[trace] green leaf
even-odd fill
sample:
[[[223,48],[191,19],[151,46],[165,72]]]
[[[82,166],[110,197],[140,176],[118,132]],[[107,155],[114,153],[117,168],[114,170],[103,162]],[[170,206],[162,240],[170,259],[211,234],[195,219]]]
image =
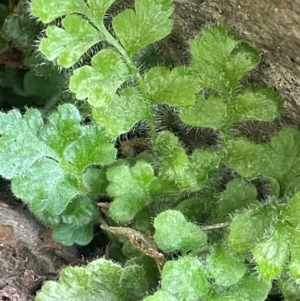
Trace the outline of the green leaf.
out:
[[[98,210],[93,200],[86,196],[76,196],[67,207],[62,216],[62,221],[67,224],[71,224],[75,226],[82,226],[87,224],[91,222],[91,220],[96,220],[96,218],[100,216],[99,215]]]
[[[299,229],[293,229],[289,228],[290,234],[291,235],[289,241],[290,250],[291,254],[291,261],[289,266],[291,275],[293,278],[298,279],[300,278],[300,251],[299,247],[300,243],[300,233]]]
[[[255,246],[274,225],[278,219],[278,209],[271,204],[266,204],[257,208],[238,215],[234,218],[230,225],[230,233],[228,239],[229,244],[232,249],[237,252],[245,252],[251,250]]]
[[[257,53],[248,46],[243,46],[237,47],[240,42],[239,38],[226,30],[225,26],[219,25],[212,25],[203,29],[200,36],[192,40],[191,44],[192,64],[192,72],[196,78],[201,88],[209,88],[228,93],[230,93],[235,90],[238,80],[248,72],[257,66],[259,62],[259,57]]]
[[[197,191],[204,187],[210,177],[219,167],[219,159],[215,151],[196,149],[191,156],[187,155],[184,149],[180,144],[177,137],[173,133],[165,131],[160,133],[159,134],[155,143],[155,150],[160,164],[159,167],[159,175],[173,181],[182,189],[189,191]]]
[[[66,15],[73,13],[78,13],[85,14],[88,8],[84,0],[67,0],[62,2],[59,0],[50,0],[46,2],[43,0],[32,0],[30,6],[30,10],[34,16],[40,18],[43,23],[49,23],[57,18],[61,16]]]
[[[298,192],[289,200],[282,213],[282,217],[294,226],[296,227],[298,226],[300,222],[300,218],[299,214],[300,210],[300,192]]]
[[[254,258],[258,264],[259,270],[263,277],[267,279],[272,279],[279,275],[282,271],[285,265],[289,258],[289,246],[287,242],[289,239],[290,234],[288,230],[284,225],[279,225],[267,240],[261,242],[254,248],[253,253]]]
[[[205,232],[198,226],[190,222],[187,222],[183,214],[178,211],[174,210],[168,210],[161,213],[155,218],[154,223],[155,232],[154,239],[159,249],[160,249],[166,253],[180,250],[184,253],[197,249],[207,243],[207,236]]]
[[[203,219],[208,214],[206,206],[206,200],[205,200],[200,196],[198,197],[189,198],[180,202],[173,210],[177,210],[183,214],[187,220],[193,222],[197,222]]]
[[[120,284],[129,296],[131,296],[136,299],[138,299],[142,298],[147,290],[149,289],[145,274],[146,272],[142,266],[136,265],[132,265],[130,266],[126,266],[123,271],[120,281]]]
[[[237,283],[227,288],[227,291],[233,296],[242,297],[244,301],[245,300],[254,301],[263,301],[267,300],[268,295],[272,287],[272,283],[271,280],[266,280],[261,278],[256,275],[249,272],[247,272],[241,280]]]
[[[126,261],[125,267],[134,265],[136,266],[137,265],[143,268],[143,277],[146,279],[147,283],[147,289],[145,290],[149,291],[157,288],[157,284],[160,279],[160,274],[158,270],[157,262],[152,258],[148,256],[144,255],[136,257],[132,258],[131,258]],[[145,291],[144,290],[143,295],[145,295]]]
[[[181,171],[180,173],[176,175],[178,182],[183,189],[190,191],[197,191],[204,187],[207,183],[212,177],[219,168],[219,160],[218,156],[214,151],[208,150],[197,149],[190,155],[188,164],[185,168],[187,169]]]
[[[96,55],[94,55],[91,61],[91,66],[86,65],[75,70],[70,79],[70,86],[69,84],[70,91],[76,93],[76,98],[80,100],[88,98],[88,101],[91,106],[96,107],[108,106],[114,99],[117,90],[120,86],[123,83],[131,77],[131,73],[121,56],[115,51],[108,49],[100,50]]]
[[[192,126],[205,127],[216,129],[220,129],[226,124],[227,112],[227,106],[219,96],[215,95],[211,96],[206,99],[203,95],[198,95],[196,103],[194,106],[188,106],[180,109],[180,119],[185,123]]]
[[[179,301],[179,299],[168,292],[166,291],[158,290],[160,291],[155,292],[153,296],[149,296],[143,299],[143,301]]]
[[[77,168],[81,172],[87,167],[93,164],[102,165],[108,165],[114,162],[116,158],[116,154],[117,150],[114,146],[115,139],[107,135],[101,127],[94,124],[89,126],[84,127],[84,130],[81,136],[68,147],[65,151],[65,158]]]
[[[65,104],[58,107],[57,111],[51,114],[48,119],[48,123],[44,126],[41,132],[41,138],[53,149],[57,152],[57,156],[55,158],[63,157],[64,152],[68,145],[78,139],[81,133],[81,129],[80,125],[81,119],[79,112],[75,106],[70,104]]]
[[[212,254],[207,258],[206,265],[207,270],[214,279],[217,285],[224,286],[230,286],[238,282],[242,278],[246,271],[246,266],[234,255],[232,251],[227,248],[221,246],[217,246],[214,250]]]
[[[62,21],[63,28],[58,27],[53,25],[46,28],[46,37],[42,39],[39,46],[39,50],[44,54],[46,58],[50,61],[57,59],[58,64],[64,68],[68,68],[74,65],[84,53],[86,53],[88,49],[98,42],[104,40],[104,36],[91,25],[88,21],[77,15],[67,15]]]
[[[293,128],[285,128],[279,132],[276,136],[272,138],[271,142],[260,156],[260,160],[259,169],[261,174],[267,177],[272,177],[276,179],[280,186],[280,196],[283,196],[289,193],[294,194],[300,190],[300,183],[299,179],[300,169],[300,131]]]
[[[17,131],[22,124],[22,116],[19,110],[13,109],[15,110],[11,110],[7,113],[0,112],[0,134],[2,135],[6,133],[9,133],[14,134],[14,132],[18,132]],[[32,109],[30,111],[34,114],[33,116],[37,124],[42,123],[42,118],[40,112],[36,110],[31,111]]]
[[[39,301],[60,301],[64,300],[77,301],[97,301],[101,300],[110,301],[129,301],[129,298],[126,297],[119,283],[123,269],[118,265],[101,258],[102,259],[97,259],[90,263],[85,267],[67,267],[60,272],[59,282],[47,281],[37,295],[36,300]]]
[[[159,177],[154,178],[152,182],[150,184],[150,193],[152,198],[160,199],[161,197],[179,196],[181,192],[179,187],[175,183],[168,179],[161,176],[157,176]]]
[[[9,113],[0,113],[0,121],[1,131],[0,144],[2,148],[0,152],[0,175],[12,179],[12,192],[25,203],[29,208],[43,223],[56,229],[56,237],[61,243],[71,244],[75,242],[81,244],[88,243],[92,238],[92,228],[98,217],[98,213],[93,203],[86,195],[99,192],[106,193],[107,182],[101,169],[102,179],[97,180],[95,176],[99,176],[99,172],[90,172],[84,173],[85,169],[91,165],[107,165],[112,163],[116,158],[115,138],[105,134],[102,128],[92,123],[85,125],[80,125],[81,117],[76,107],[70,104],[64,104],[48,117],[48,121],[45,125],[38,109],[29,109],[23,117],[16,110]],[[75,227],[69,230],[78,233],[67,237],[66,233],[71,226]],[[98,184],[103,187],[94,187]]]
[[[97,19],[100,23],[100,21],[102,22],[108,9],[115,1],[116,0],[88,0],[87,2],[92,13]]]
[[[233,139],[229,141],[225,148],[224,152],[224,156],[223,160],[227,165],[237,171],[242,177],[251,178],[257,176],[259,172],[260,166],[260,159],[265,150],[264,146],[257,144],[249,139],[245,137],[239,137]]]
[[[212,296],[214,297],[209,297],[205,300],[208,301],[226,301],[224,300],[233,301],[245,301],[245,299],[240,297],[228,296]]]
[[[44,283],[42,287],[42,290],[39,291],[35,299],[37,301],[53,301],[57,300],[58,301],[62,301],[61,296],[68,297],[69,297],[62,286],[54,281],[48,281]],[[67,298],[70,300],[73,300],[69,298]],[[75,300],[77,299],[72,299]]]
[[[228,31],[224,26],[220,25],[213,25],[202,29],[201,36],[198,37],[191,42],[191,49],[194,61],[200,60],[205,63],[210,62],[212,67],[215,64],[221,64],[228,60],[228,58],[234,49],[240,42],[240,38],[233,34]]]
[[[106,171],[104,168],[98,169],[100,168],[89,167],[84,173],[83,178],[84,184],[87,188],[90,193],[94,195],[98,196],[102,194],[106,194],[106,189],[108,185],[108,181],[106,177]]]
[[[256,68],[260,61],[260,56],[257,51],[245,43],[241,42],[232,52],[230,58],[226,59],[224,69],[229,80],[232,86],[236,84],[240,79],[252,70]]]
[[[173,21],[170,17],[174,10],[174,5],[168,0],[140,0],[135,2],[135,10],[127,9],[116,16],[113,20],[113,28],[118,38],[126,50],[131,56],[144,47],[152,43],[160,40],[167,36],[171,32],[173,25]]]
[[[173,179],[176,173],[179,173],[185,166],[188,162],[188,156],[184,148],[180,144],[177,137],[173,133],[165,131],[158,134],[158,136],[154,146],[158,157],[160,161],[160,173],[168,178]]]
[[[43,121],[40,112],[34,109],[30,109],[26,113],[23,119],[17,110],[10,111],[9,113],[0,113],[0,130],[2,135],[0,138],[0,172],[1,176],[8,179],[12,179],[14,177],[23,175],[30,169],[33,164],[44,156],[52,156],[56,154],[42,141],[37,137],[41,128]]]
[[[109,104],[101,107],[93,107],[93,117],[95,121],[105,127],[106,132],[113,135],[119,135],[130,131],[131,128],[138,122],[145,119],[149,116],[149,109],[141,96],[136,89],[132,87],[127,88],[123,89],[120,96],[114,94],[114,97]]]
[[[117,264],[102,258],[101,259],[97,259],[89,263],[87,267],[90,273],[90,287],[94,292],[98,292],[98,300],[117,301],[129,301],[130,299],[125,295],[125,291],[121,288],[120,282],[122,275],[123,270],[121,266]]]
[[[108,193],[115,199],[111,204],[109,212],[110,216],[116,221],[121,222],[130,222],[134,217],[150,200],[150,195],[149,186],[154,177],[154,172],[152,168],[148,163],[142,161],[138,161],[135,166],[131,168],[126,165],[122,165],[110,168],[107,173],[107,177],[110,183],[107,189]]]
[[[195,95],[199,90],[197,86],[194,82],[191,76],[186,74],[185,67],[182,66],[174,68],[171,72],[167,67],[163,67],[159,66],[153,68],[148,71],[145,77],[145,82],[147,89],[148,98],[155,104],[167,104],[176,107],[180,107],[194,104],[196,99]]]
[[[294,279],[291,277],[286,273],[280,278],[279,277],[279,281],[278,285],[286,301],[299,301],[300,291],[300,286],[299,281],[298,279]]]
[[[218,214],[218,218],[222,220],[226,220],[230,214],[232,214],[237,210],[241,209],[246,208],[252,204],[259,205],[258,201],[256,200],[257,196],[257,191],[255,187],[252,183],[246,181],[240,178],[235,178],[226,185],[226,190],[221,193],[219,201],[217,210]]]
[[[263,121],[272,121],[276,118],[282,113],[283,109],[282,102],[279,96],[272,89],[268,88],[247,88],[242,91],[231,103],[231,108],[233,112],[231,116],[232,122],[240,122],[252,120]]]
[[[43,76],[38,74],[33,70],[29,70],[24,77],[24,88],[26,92],[32,95],[40,97],[44,99],[48,99],[62,92],[64,82],[66,77],[63,72],[60,73],[52,71],[51,73],[49,72],[48,76]]]
[[[144,232],[145,232],[151,228],[152,221],[152,217],[148,207],[145,207],[145,208],[138,212],[136,216],[135,217],[135,225],[136,229],[141,231]]]
[[[14,45],[17,49],[22,50],[32,49],[38,35],[40,34],[41,28],[40,24],[35,21],[30,15],[28,9],[28,3],[25,1],[17,1],[13,10],[10,13],[5,19],[5,21],[1,29],[1,38],[9,42]],[[7,11],[11,9],[7,9]]]
[[[194,257],[185,256],[180,258],[176,261],[168,261],[164,266],[162,274],[161,289],[168,292],[173,295],[179,300],[197,301],[208,293],[211,287],[210,283],[208,281],[205,277],[200,261]]]
[[[35,212],[40,212],[47,211],[52,215],[58,215],[63,212],[74,197],[79,193],[76,181],[71,175],[65,174],[63,170],[59,164],[53,160],[46,158],[42,158],[34,164],[31,167],[27,172],[20,176],[14,178],[12,182],[12,189],[15,195],[28,205]]]
[[[86,224],[81,226],[77,226],[70,224],[60,223],[62,224],[55,225],[53,228],[53,239],[57,242],[67,246],[73,245],[75,243],[81,245],[86,245],[92,241],[93,237],[93,232],[94,224],[92,223]]]

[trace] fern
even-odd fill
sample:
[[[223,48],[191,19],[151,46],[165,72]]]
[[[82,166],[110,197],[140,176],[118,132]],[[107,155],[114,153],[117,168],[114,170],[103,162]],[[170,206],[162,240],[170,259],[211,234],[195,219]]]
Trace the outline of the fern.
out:
[[[49,1],[33,0],[30,5],[31,13],[46,25],[45,33],[39,42],[39,50],[47,60],[53,61],[70,72],[69,89],[79,101],[87,101],[92,110],[92,120],[85,123],[75,105],[67,104],[59,106],[45,121],[37,109],[29,109],[23,116],[16,110],[0,114],[0,175],[12,181],[12,190],[43,223],[52,227],[54,239],[64,244],[86,244],[93,238],[93,226],[99,222],[111,241],[108,253],[110,258],[123,263],[123,266],[104,259],[96,260],[85,267],[68,267],[61,272],[59,282],[47,281],[36,300],[153,300],[247,300],[252,301],[265,300],[272,287],[272,280],[278,279],[279,287],[289,300],[295,300],[298,287],[300,253],[298,252],[299,228],[299,156],[298,151],[299,131],[287,128],[280,132],[268,143],[258,144],[243,136],[232,137],[231,129],[237,122],[254,121],[273,121],[284,111],[280,98],[271,88],[263,87],[242,86],[241,79],[259,65],[260,57],[257,52],[221,25],[206,26],[190,43],[191,63],[187,66],[166,67],[156,65],[146,71],[140,64],[140,58],[146,48],[166,37],[172,31],[174,7],[169,0],[135,0],[135,9],[126,9],[112,19],[112,28],[106,26],[104,18],[114,1],[83,0]],[[174,132],[157,130],[155,112],[160,105],[166,105],[179,114],[180,119],[186,126],[214,129],[218,134],[220,142],[212,149],[198,148],[189,153]],[[116,141],[120,135],[128,132],[141,121],[147,121],[151,141],[149,150],[131,158],[117,159]],[[271,186],[272,196],[264,202],[258,199],[258,192],[251,180],[263,178]],[[100,217],[93,200],[100,195],[110,196],[110,204],[100,204],[106,216]],[[219,180],[225,168],[230,169],[234,176],[228,181],[226,189],[220,189]],[[92,56],[89,64],[83,64],[92,47],[101,49]],[[229,233],[224,229],[229,224]]]
[[[29,109],[23,117],[17,110],[13,110],[8,113],[0,113],[0,123],[1,133],[0,144],[1,154],[0,159],[1,165],[0,172],[3,177],[12,180],[12,190],[17,197],[23,200],[42,222],[54,228],[53,234],[56,240],[67,245],[75,243],[86,244],[93,238],[93,226],[99,219],[99,215],[91,198],[93,191],[90,187],[93,183],[93,179],[90,175],[91,171],[97,174],[101,174],[101,170],[89,169],[95,165],[103,166],[114,162],[116,155],[116,150],[114,146],[114,138],[106,134],[100,126],[94,124],[86,125],[80,125],[81,117],[76,107],[70,104],[66,104],[59,107],[57,111],[49,116],[47,124],[44,122],[39,111],[35,109]]]

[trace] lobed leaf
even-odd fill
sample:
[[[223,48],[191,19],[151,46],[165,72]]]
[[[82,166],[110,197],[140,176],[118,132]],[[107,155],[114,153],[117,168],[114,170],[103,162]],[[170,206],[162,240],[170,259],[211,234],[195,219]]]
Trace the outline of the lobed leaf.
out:
[[[106,177],[106,169],[104,168],[98,169],[100,168],[91,167],[87,169],[86,169],[83,175],[83,181],[89,192],[94,195],[99,195],[106,194],[106,189],[108,185],[108,181]]]
[[[204,199],[200,196],[196,196],[198,197],[194,197],[186,199],[180,202],[173,210],[177,210],[183,214],[187,220],[193,222],[197,222],[205,218],[208,214],[206,206],[206,199]],[[211,201],[210,199],[209,202]]]
[[[74,165],[81,173],[84,169],[93,164],[102,165],[108,165],[114,162],[116,157],[116,150],[114,146],[114,139],[106,134],[103,129],[99,126],[94,124],[90,125],[87,125],[82,132],[81,136],[69,146],[65,151],[64,155],[68,162]]]
[[[59,0],[51,0],[47,1],[43,0],[33,0],[30,5],[30,10],[34,16],[40,18],[43,23],[49,23],[57,18],[61,16],[66,15],[73,13],[78,13],[85,14],[87,10],[87,6],[84,0],[67,0],[62,2]]]
[[[267,298],[272,287],[272,283],[271,280],[261,279],[263,278],[258,278],[258,276],[254,274],[252,274],[248,271],[239,282],[227,288],[227,291],[230,295],[243,298],[243,300],[256,301],[263,301],[267,300]]]
[[[298,192],[290,199],[283,210],[282,214],[282,218],[285,220],[286,220],[292,225],[295,227],[297,227],[300,223],[300,218],[299,214],[300,206],[300,192]]]
[[[179,301],[179,299],[173,295],[166,291],[160,290],[154,293],[154,295],[150,296],[149,296],[143,299],[143,301]]]
[[[70,104],[64,104],[66,105],[59,106],[57,110],[48,117],[48,123],[42,128],[41,133],[41,139],[47,143],[52,149],[56,151],[55,159],[58,159],[63,156],[64,152],[68,145],[77,140],[81,134],[81,130],[80,123],[82,119],[79,112],[76,107]]]
[[[139,161],[131,168],[126,165],[122,165],[110,168],[107,173],[107,177],[110,183],[106,191],[115,199],[111,204],[109,212],[110,216],[116,221],[121,222],[130,222],[140,210],[147,205],[150,200],[150,193],[149,186],[154,177],[154,172],[151,166],[147,162]]]
[[[0,10],[0,20],[1,34],[0,40],[3,39],[3,43],[1,40],[0,44],[5,44],[1,47],[0,45],[0,50],[4,48],[6,43],[4,41],[8,42],[12,44],[18,49],[23,51],[28,49],[32,49],[36,39],[36,36],[40,34],[42,28],[41,28],[40,24],[30,17],[28,9],[28,3],[25,1],[16,2],[12,5],[8,2],[8,8],[1,12],[1,8],[6,7],[2,4]],[[5,15],[5,20],[2,25],[1,19],[4,17],[4,14],[9,13],[6,17]],[[2,3],[6,3],[2,1]],[[1,53],[4,51],[0,51]]]
[[[120,96],[115,95],[109,105],[105,105],[101,107],[93,107],[93,117],[95,121],[105,127],[106,132],[113,135],[118,135],[123,134],[130,131],[131,128],[138,122],[148,117],[150,109],[149,109],[144,101],[135,88],[131,87],[123,89]]]
[[[0,113],[0,126],[2,135],[0,138],[0,173],[3,178],[11,179],[15,177],[24,175],[31,167],[38,160],[45,156],[55,156],[55,152],[47,146],[47,144],[38,138],[39,133],[43,124],[43,121],[39,110],[31,109],[26,112],[23,119],[17,110],[10,111],[9,113]]]
[[[28,204],[29,208],[35,212],[40,213],[46,211],[52,215],[60,215],[75,196],[79,193],[79,189],[77,181],[69,174],[65,173],[61,166],[56,161],[46,158],[42,158],[34,164],[31,167],[27,172],[20,176],[16,177],[12,180],[12,189],[14,193],[18,198],[22,199],[25,204]]]
[[[103,20],[108,9],[115,1],[116,0],[87,0],[88,5],[94,17],[95,16],[99,22]]]
[[[291,256],[290,263],[289,267],[291,276],[296,279],[300,279],[300,247],[299,249],[300,243],[300,233],[299,229],[290,229],[289,227],[290,235],[289,244]]]
[[[205,232],[198,226],[190,222],[187,222],[183,214],[178,211],[174,210],[166,210],[158,215],[155,219],[154,224],[155,232],[154,239],[159,249],[160,249],[166,253],[170,252],[179,251],[185,253],[199,248],[207,243],[207,236]]]
[[[246,181],[240,178],[236,178],[227,183],[226,190],[222,192],[219,199],[218,208],[216,211],[218,216],[221,220],[226,220],[230,214],[232,214],[237,210],[243,209],[253,204],[259,205],[258,201],[256,200],[257,196],[257,191],[255,187],[252,183]]]
[[[73,199],[72,200],[68,205],[62,216],[62,219],[63,223],[72,225],[77,226],[82,226],[88,224],[91,220],[95,220],[99,215],[97,208],[93,200],[91,199],[87,196],[78,196]]]
[[[13,109],[6,113],[0,112],[0,134],[2,135],[6,133],[11,133],[11,134],[15,133],[22,124],[22,116],[18,109]],[[34,119],[37,124],[41,123],[42,121],[41,114],[37,111],[33,110],[32,112],[35,116]],[[26,113],[29,114],[31,113]]]
[[[257,144],[249,139],[245,137],[238,137],[229,141],[225,147],[223,161],[229,166],[235,170],[243,177],[250,178],[258,175],[260,168],[260,159],[263,154],[265,150],[264,146]]]
[[[124,291],[121,287],[119,282],[122,274],[122,268],[118,265],[104,259],[96,259],[85,267],[67,267],[60,272],[59,282],[49,281],[45,282],[41,291],[37,294],[36,301],[60,301],[64,300],[77,301],[81,300],[84,301],[97,301],[101,300],[112,301],[129,301],[128,297],[124,295]]]
[[[232,51],[230,57],[224,61],[225,65],[224,68],[227,76],[232,86],[236,85],[237,82],[244,76],[251,71],[256,68],[260,61],[260,56],[256,50],[251,47],[247,44],[242,42],[243,43],[238,44],[236,48]]]
[[[284,273],[284,275],[283,275],[279,278],[278,285],[285,299],[286,300],[293,301],[298,299],[300,294],[300,285],[298,279],[295,279],[291,277],[290,276],[288,273]]]
[[[206,295],[211,290],[211,285],[206,278],[202,267],[200,262],[197,258],[193,257],[186,256],[180,258],[176,261],[168,261],[164,266],[162,274],[161,290],[166,291],[175,296],[178,300],[182,300],[197,301],[202,297]]]
[[[276,222],[278,218],[278,209],[271,204],[265,204],[253,210],[249,210],[236,216],[232,221],[230,225],[230,233],[228,239],[229,244],[232,249],[237,252],[244,252],[249,251],[256,246],[259,242],[269,230],[273,227]]]
[[[240,39],[232,33],[228,32],[224,26],[220,25],[213,25],[202,29],[200,36],[192,40],[190,47],[193,60],[192,63],[192,72],[202,88],[208,88],[227,93],[233,93],[240,78],[256,67],[260,60],[260,58],[256,51],[249,47],[243,44],[240,45]]]
[[[231,296],[211,296],[213,297],[209,297],[205,300],[210,301],[221,301],[225,300],[234,301],[245,301],[245,299],[241,297]]]
[[[180,118],[184,123],[192,126],[203,127],[207,127],[212,128],[217,130],[222,128],[226,123],[227,113],[227,106],[219,96],[215,95],[211,96],[206,99],[203,95],[198,95],[195,105],[191,106],[184,107],[180,109]]]
[[[216,153],[212,151],[196,149],[191,156],[187,155],[184,148],[180,144],[177,137],[169,131],[159,133],[154,147],[159,160],[159,175],[172,181],[182,189],[189,191],[197,191],[204,187],[212,174],[218,169],[219,163],[219,159]]]
[[[287,242],[290,236],[287,228],[281,225],[275,229],[275,230],[270,237],[266,240],[261,242],[254,248],[253,253],[254,258],[258,264],[259,270],[263,277],[270,280],[274,278],[280,274],[289,258],[289,246]]]
[[[129,55],[132,56],[144,47],[152,43],[160,40],[167,36],[171,32],[173,25],[173,20],[169,18],[175,9],[170,0],[140,0],[135,2],[135,10],[130,9],[126,9],[116,16],[112,21],[113,28],[118,38]]]
[[[67,15],[62,21],[63,28],[58,27],[53,25],[46,28],[46,37],[42,39],[39,46],[39,50],[44,54],[46,58],[50,61],[57,59],[58,64],[64,68],[68,68],[74,65],[87,50],[95,44],[105,39],[105,37],[91,25],[88,21],[77,15]]]
[[[132,74],[120,55],[113,50],[107,49],[103,49],[93,56],[90,67],[86,65],[75,70],[70,79],[70,84],[69,86],[70,90],[76,94],[76,98],[82,100],[87,98],[90,105],[94,107],[99,107],[108,106],[114,99],[117,89],[127,80],[129,80]]]
[[[224,286],[230,286],[237,283],[243,276],[246,271],[246,267],[229,249],[222,246],[217,246],[214,250],[212,254],[207,258],[206,263],[206,268],[209,273],[214,279],[217,285]]]
[[[280,115],[283,111],[282,106],[282,102],[280,98],[272,89],[266,88],[247,88],[242,91],[231,103],[233,112],[231,118],[232,122],[240,122],[252,120],[263,121],[272,121]]]
[[[120,279],[120,284],[126,293],[127,294],[131,296],[137,300],[143,297],[145,293],[149,288],[148,283],[146,277],[146,272],[142,266],[136,265],[128,265],[130,266],[126,266],[124,270]]]
[[[88,224],[77,226],[67,223],[68,224],[62,223],[58,224],[53,227],[53,239],[57,242],[67,246],[73,245],[75,243],[81,245],[86,245],[92,240],[94,235],[93,231],[94,227],[94,223],[93,222]]]
[[[87,178],[88,173],[83,175],[85,169],[92,165],[107,165],[112,163],[115,159],[116,154],[114,138],[104,133],[102,128],[94,124],[80,125],[81,117],[76,107],[70,104],[64,104],[48,117],[48,122],[44,124],[40,112],[34,109],[29,109],[23,117],[16,111],[0,114],[0,121],[3,125],[0,140],[1,149],[0,154],[0,175],[12,179],[12,190],[17,197],[23,200],[39,219],[44,223],[53,227],[57,239],[62,243],[71,244],[75,242],[82,244],[86,244],[92,239],[93,225],[99,217],[93,203],[87,196],[88,192],[95,193],[95,178]],[[67,235],[67,230],[71,225],[75,227],[69,230],[74,231],[75,235]],[[106,185],[102,178],[97,183]],[[102,172],[102,177],[106,175]]]
[[[285,128],[272,138],[271,143],[266,148],[264,152],[260,155],[259,170],[261,174],[267,177],[272,177],[276,179],[280,186],[280,196],[284,196],[288,193],[295,194],[300,190],[300,183],[299,179],[300,169],[300,131],[293,128]]]
[[[173,178],[175,174],[180,172],[188,162],[188,157],[184,148],[180,144],[176,136],[170,132],[165,131],[158,134],[157,139],[155,142],[155,148],[158,157],[160,161],[160,173],[168,178]]]
[[[175,68],[170,71],[167,67],[163,67],[159,66],[153,68],[148,71],[145,77],[145,83],[147,90],[147,94],[152,103],[157,104],[167,104],[176,107],[180,107],[194,104],[196,99],[195,95],[199,90],[192,77],[186,74],[185,67],[180,66]]]
[[[196,149],[189,157],[189,162],[186,171],[182,174],[182,178],[179,174],[179,182],[184,189],[191,191],[196,191],[202,189],[208,182],[213,176],[219,168],[219,158],[215,151],[210,150],[200,149]]]

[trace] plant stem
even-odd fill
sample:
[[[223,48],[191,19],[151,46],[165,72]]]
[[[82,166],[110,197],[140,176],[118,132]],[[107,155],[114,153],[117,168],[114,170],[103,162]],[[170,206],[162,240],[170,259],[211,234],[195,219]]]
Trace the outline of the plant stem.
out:
[[[103,23],[98,21],[88,10],[85,14],[92,22],[97,29],[104,35],[106,40],[120,53],[128,67],[136,78],[142,94],[145,101],[150,101],[147,96],[147,89],[144,82],[143,78],[138,69],[135,65],[133,61],[126,51],[119,42],[119,41],[114,38],[108,31],[105,27]],[[152,144],[153,146],[157,137],[156,130],[155,117],[154,119],[153,109],[150,104],[148,104],[149,110],[148,119],[150,126],[150,132]]]

